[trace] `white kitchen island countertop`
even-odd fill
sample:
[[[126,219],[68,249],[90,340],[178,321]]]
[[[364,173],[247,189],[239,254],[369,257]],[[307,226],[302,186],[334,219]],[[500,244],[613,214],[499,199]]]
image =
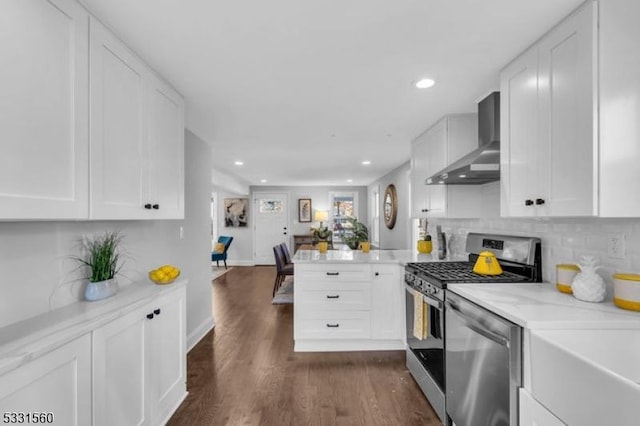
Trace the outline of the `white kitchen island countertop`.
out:
[[[479,284],[449,284],[447,289],[527,329],[576,329],[631,328],[640,329],[640,313],[617,308],[611,301],[596,303],[583,302],[568,294],[560,293],[551,283],[529,284]]]
[[[429,254],[421,254],[414,250],[372,250],[368,253],[361,252],[363,251],[346,249],[347,250],[328,250],[326,254],[322,254],[317,250],[298,250],[291,260],[295,263],[355,263],[397,264],[402,265],[413,262],[435,262],[440,261],[435,251]],[[448,258],[444,260],[456,260]]]

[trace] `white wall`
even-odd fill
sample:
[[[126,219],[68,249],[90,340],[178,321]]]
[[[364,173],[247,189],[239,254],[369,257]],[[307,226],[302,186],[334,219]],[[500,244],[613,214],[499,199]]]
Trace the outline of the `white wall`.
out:
[[[367,188],[363,186],[251,186],[252,194],[256,192],[277,192],[289,194],[290,239],[289,244],[293,248],[293,235],[304,235],[309,234],[311,226],[318,226],[318,222],[304,222],[302,223],[298,221],[298,199],[305,198],[310,198],[312,201],[312,210],[330,210],[329,192],[354,192],[358,194],[358,206],[357,217],[360,222],[368,224],[368,199]]]
[[[410,228],[411,224],[410,197],[410,163],[408,162],[400,166],[370,185],[369,186],[369,193],[373,192],[375,186],[379,186],[380,196],[380,205],[378,206],[380,219],[380,249],[408,249],[411,244]],[[383,206],[384,200],[384,192],[389,184],[393,184],[396,188],[398,204],[398,211],[396,223],[393,229],[388,229],[384,222]]]
[[[555,282],[555,265],[559,263],[576,263],[580,255],[592,255],[597,257],[603,267],[599,272],[610,285],[612,281],[611,275],[615,272],[640,272],[640,219],[611,219],[589,218],[557,219],[516,219],[497,218],[493,219],[430,219],[429,224],[430,230],[440,223],[449,238],[448,249],[458,255],[465,255],[464,246],[467,232],[489,232],[497,234],[506,234],[532,236],[541,238],[543,251],[543,277],[545,281]],[[612,234],[625,234],[626,255],[624,259],[612,259],[607,256],[607,237]]]
[[[123,247],[126,252],[126,261],[119,282],[122,286],[136,280],[147,280],[146,274],[150,269],[166,263],[177,265],[182,269],[183,276],[189,278],[187,306],[187,332],[191,339],[198,330],[212,324],[211,309],[209,214],[211,155],[209,145],[186,131],[185,146],[186,171],[185,220],[146,221],[54,222],[0,222],[0,321],[0,327],[37,315],[82,299],[84,285],[78,265],[68,257],[80,254],[79,241],[83,235],[118,229],[124,234]],[[184,227],[184,240],[179,238],[179,226]]]

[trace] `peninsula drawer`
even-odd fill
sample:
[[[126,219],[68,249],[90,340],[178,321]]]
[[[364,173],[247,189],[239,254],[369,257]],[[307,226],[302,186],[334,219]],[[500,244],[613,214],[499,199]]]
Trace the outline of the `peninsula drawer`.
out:
[[[369,310],[371,306],[371,288],[370,284],[366,284],[352,283],[340,286],[330,285],[331,284],[321,285],[314,283],[307,286],[300,286],[295,289],[298,293],[295,303],[307,310]]]
[[[297,264],[295,267],[295,275],[305,280],[319,280],[336,282],[343,281],[370,281],[372,278],[371,266],[367,264]]]
[[[321,312],[309,313],[305,315],[296,322],[295,333],[295,339],[366,339],[370,337],[371,329],[371,319],[369,311],[350,312],[344,311],[336,311],[332,312]]]

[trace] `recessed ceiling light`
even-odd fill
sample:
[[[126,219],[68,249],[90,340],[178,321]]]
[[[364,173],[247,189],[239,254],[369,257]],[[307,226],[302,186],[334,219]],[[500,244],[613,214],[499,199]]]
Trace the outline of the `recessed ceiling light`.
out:
[[[346,183],[347,181],[347,183],[351,183],[354,181],[351,179],[347,179]]]
[[[466,174],[461,174],[457,177],[462,178],[466,178]]]
[[[420,89],[430,88],[430,87],[434,86],[435,82],[434,80],[427,78],[425,78],[420,80],[415,83],[415,86]]]
[[[362,165],[370,165],[371,163],[372,162],[368,160],[364,160],[363,162],[362,160]]]
[[[261,179],[260,182],[262,183],[266,183],[267,181],[267,179]]]
[[[245,163],[242,161],[235,161],[234,164],[238,166],[241,166]]]

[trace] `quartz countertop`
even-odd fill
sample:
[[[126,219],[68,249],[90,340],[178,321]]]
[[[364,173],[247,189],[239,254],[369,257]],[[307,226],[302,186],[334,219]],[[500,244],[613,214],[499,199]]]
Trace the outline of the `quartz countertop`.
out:
[[[322,254],[317,250],[298,250],[291,260],[295,263],[361,263],[394,264],[405,265],[412,262],[435,262],[440,261],[435,251],[429,254],[423,254],[419,253],[415,250],[372,250],[368,253],[364,253],[358,250],[328,250],[327,253]],[[446,258],[445,261],[458,259]]]
[[[449,284],[447,289],[527,329],[544,329],[629,328],[640,329],[640,313],[617,308],[610,300],[600,303],[583,302],[568,294],[560,293],[553,284],[548,283],[530,284],[479,284]]]
[[[0,328],[0,374],[3,374],[84,334],[123,315],[187,284],[187,279],[179,279],[171,285],[157,285],[147,281],[137,282],[121,287],[115,295],[106,299],[92,302],[82,301]]]

